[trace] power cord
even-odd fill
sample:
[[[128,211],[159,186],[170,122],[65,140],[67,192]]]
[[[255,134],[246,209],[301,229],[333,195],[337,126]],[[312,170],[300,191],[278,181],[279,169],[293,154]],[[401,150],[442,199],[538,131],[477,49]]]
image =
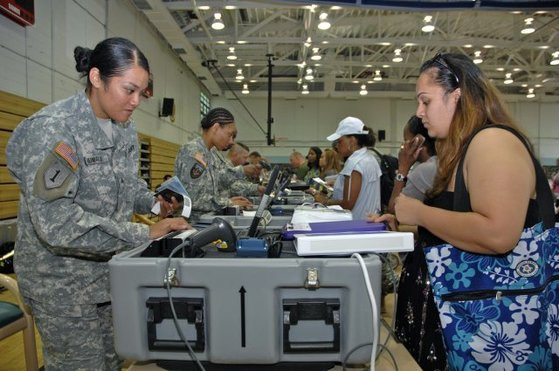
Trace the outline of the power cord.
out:
[[[392,320],[392,328],[381,317],[381,322],[385,327],[387,329],[388,333],[387,337],[382,345],[386,346],[391,336],[396,342],[400,342],[398,338],[396,337],[393,329],[395,326],[395,322],[397,307],[397,290],[399,282],[398,278],[395,273],[393,269],[390,269],[391,277],[393,285],[394,303],[393,307]],[[382,254],[372,253],[377,256],[381,259],[383,264],[391,265],[390,261]]]
[[[173,249],[168,258],[166,267],[165,272],[164,282],[166,283],[166,289],[171,311],[172,312],[174,324],[181,340],[185,344],[192,359],[197,365],[201,371],[205,371],[204,367],[198,359],[183,333],[178,321],[178,317],[175,310],[173,302],[171,293],[170,280],[167,276],[167,272],[169,272],[171,263],[171,259],[179,250],[183,249],[183,257],[185,256],[184,252],[184,248],[188,242],[185,241]]]
[[[370,366],[370,370],[373,371],[375,370],[375,358],[376,350],[378,343],[378,332],[376,328],[376,324],[379,318],[377,305],[375,299],[370,281],[370,278],[364,261],[362,257],[359,253],[354,253],[350,256],[353,258],[356,258],[362,270],[363,276],[365,282],[371,305],[372,312],[373,316],[373,338],[371,354]]]

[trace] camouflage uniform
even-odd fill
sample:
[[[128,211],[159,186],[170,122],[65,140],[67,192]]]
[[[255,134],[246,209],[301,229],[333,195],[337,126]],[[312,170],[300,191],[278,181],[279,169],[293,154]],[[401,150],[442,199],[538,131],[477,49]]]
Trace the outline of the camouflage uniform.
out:
[[[49,105],[22,122],[13,132],[6,149],[8,168],[20,186],[20,200],[18,216],[18,234],[16,243],[14,263],[21,293],[32,307],[43,342],[47,370],[94,369],[119,369],[119,361],[113,347],[108,261],[115,252],[134,247],[149,240],[148,226],[130,222],[133,212],[148,212],[155,200],[144,181],[138,178],[138,144],[134,125],[130,122],[122,124],[113,124],[113,141],[103,132],[93,112],[86,94],[83,92],[64,100]],[[67,357],[75,356],[79,361]]]
[[[234,166],[229,159],[223,156],[222,152],[218,150],[215,147],[210,151],[214,156],[219,179],[219,186],[223,193],[229,197],[234,196],[258,196],[258,184],[248,181],[244,173],[243,165]]]
[[[192,212],[189,219],[192,223],[196,223],[203,214],[214,211],[218,211],[223,208],[229,205],[229,196],[220,192],[219,185],[218,166],[214,155],[207,148],[201,136],[180,147],[175,162],[175,174],[183,184],[192,201]]]

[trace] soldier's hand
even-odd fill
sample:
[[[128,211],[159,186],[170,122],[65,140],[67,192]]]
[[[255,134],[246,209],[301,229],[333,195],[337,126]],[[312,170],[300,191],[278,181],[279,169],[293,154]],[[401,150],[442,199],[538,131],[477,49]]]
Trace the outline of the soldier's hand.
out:
[[[191,225],[187,222],[185,218],[180,217],[176,218],[167,218],[160,221],[150,226],[150,230],[149,235],[150,239],[155,239],[163,236],[173,231],[177,230],[181,230],[192,229]]]
[[[171,197],[171,202],[166,201],[161,195],[157,195],[157,199],[160,204],[160,211],[159,215],[163,218],[167,218],[166,217],[171,215],[176,211],[180,210],[183,206],[181,202],[180,204],[174,196]]]
[[[255,177],[259,176],[261,170],[261,166],[259,165],[250,164],[248,165],[244,165],[243,168],[244,174],[248,177]]]
[[[259,194],[259,195],[263,195],[266,189],[266,187],[262,185],[259,185],[257,188],[257,190]]]
[[[233,205],[237,205],[243,207],[250,207],[254,206],[253,203],[244,197],[240,196],[233,196],[235,197],[231,197],[230,200]]]

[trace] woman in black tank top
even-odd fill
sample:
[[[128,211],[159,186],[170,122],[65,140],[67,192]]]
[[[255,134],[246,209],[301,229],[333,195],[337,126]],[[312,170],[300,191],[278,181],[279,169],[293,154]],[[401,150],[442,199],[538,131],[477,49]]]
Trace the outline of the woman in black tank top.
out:
[[[518,134],[519,131],[502,103],[498,92],[470,59],[463,55],[439,54],[423,64],[416,88],[418,103],[417,116],[421,118],[430,136],[437,138],[439,165],[433,187],[424,204],[403,195],[396,200],[396,217],[401,224],[419,225],[419,237],[414,251],[406,259],[400,282],[397,308],[396,333],[422,368],[427,370],[443,370],[447,368],[447,356],[443,340],[438,312],[434,302],[423,251],[425,247],[448,243],[470,252],[493,255],[504,254],[515,247],[524,226],[531,226],[539,221],[536,203],[531,199],[535,191],[535,176],[530,155],[524,144],[522,135],[516,136],[508,132],[509,127]],[[463,172],[455,179],[456,170],[462,157],[464,161]],[[477,132],[492,124],[502,124],[508,129],[492,128]],[[455,183],[460,203],[468,206],[459,208],[455,204]],[[471,139],[471,145],[466,155],[465,146]]]

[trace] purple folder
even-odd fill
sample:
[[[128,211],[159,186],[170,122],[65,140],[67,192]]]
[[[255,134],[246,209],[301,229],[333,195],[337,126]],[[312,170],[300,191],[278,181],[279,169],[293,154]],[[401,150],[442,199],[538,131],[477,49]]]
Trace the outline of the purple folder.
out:
[[[342,233],[367,233],[386,230],[386,225],[383,223],[378,223],[368,222],[365,220],[351,220],[347,221],[314,222],[309,223],[311,230],[285,230],[282,235],[283,239],[290,240],[294,238],[294,234],[323,234],[327,233],[331,234]]]

